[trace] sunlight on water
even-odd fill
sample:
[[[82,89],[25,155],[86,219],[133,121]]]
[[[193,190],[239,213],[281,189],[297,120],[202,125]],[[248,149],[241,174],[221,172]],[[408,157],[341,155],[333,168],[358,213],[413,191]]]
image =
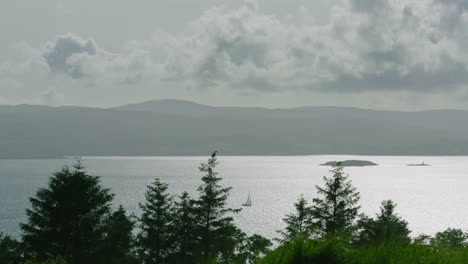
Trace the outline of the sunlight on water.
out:
[[[395,157],[329,156],[267,157],[221,157],[219,171],[225,185],[233,187],[229,201],[230,206],[240,208],[250,192],[252,199],[252,207],[244,208],[234,219],[246,233],[257,233],[272,238],[277,237],[276,230],[283,228],[282,218],[293,209],[293,204],[302,193],[310,201],[315,194],[315,184],[322,184],[322,177],[328,175],[329,168],[318,165],[331,160],[358,159],[372,161],[380,165],[372,167],[352,167],[344,168],[361,194],[361,212],[372,215],[377,212],[380,202],[385,199],[392,199],[398,203],[397,213],[408,221],[413,236],[422,233],[430,234],[452,227],[468,229],[468,157]],[[114,205],[122,204],[132,213],[139,214],[138,203],[143,201],[145,186],[156,177],[169,184],[171,192],[178,194],[185,190],[195,195],[201,176],[197,168],[200,163],[206,161],[207,157],[88,157],[83,159],[89,173],[102,176],[102,183],[116,194]],[[29,205],[28,198],[34,194],[37,188],[46,185],[48,176],[64,164],[73,162],[73,160],[0,160],[0,232],[18,236],[20,232],[18,223],[25,221],[25,210]],[[424,167],[410,167],[405,164],[423,162],[432,165]]]

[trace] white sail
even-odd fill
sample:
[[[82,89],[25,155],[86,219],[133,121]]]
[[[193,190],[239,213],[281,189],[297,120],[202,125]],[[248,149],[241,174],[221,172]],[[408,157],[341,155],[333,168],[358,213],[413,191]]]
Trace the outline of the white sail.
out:
[[[246,202],[241,205],[243,206],[251,206],[252,203],[251,202],[250,194],[249,192]]]

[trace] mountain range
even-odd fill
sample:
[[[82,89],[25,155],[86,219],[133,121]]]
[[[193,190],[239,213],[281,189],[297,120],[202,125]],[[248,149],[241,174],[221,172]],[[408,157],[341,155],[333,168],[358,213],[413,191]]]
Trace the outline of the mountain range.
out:
[[[306,107],[274,109],[251,107],[217,107],[198,104],[193,102],[176,100],[156,100],[110,108],[65,107],[56,107],[32,105],[0,105],[0,158],[60,158],[66,156],[155,156],[208,155],[214,150],[219,150],[221,155],[304,155],[327,154],[381,155],[468,155],[468,111],[452,110],[436,110],[416,112],[382,111],[340,107]]]

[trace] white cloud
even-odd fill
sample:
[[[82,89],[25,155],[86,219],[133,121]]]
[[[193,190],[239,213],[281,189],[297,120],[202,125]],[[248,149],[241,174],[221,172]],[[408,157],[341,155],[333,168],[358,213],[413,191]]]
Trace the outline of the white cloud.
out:
[[[54,89],[49,89],[42,92],[41,93],[38,101],[39,104],[52,105],[60,105],[62,104],[64,99],[64,95],[62,94],[61,94]]]
[[[311,24],[294,25],[285,23],[274,17],[265,15],[248,5],[236,10],[228,10],[216,8],[208,11],[195,23],[193,33],[188,37],[177,39],[179,47],[186,47],[183,52],[189,51],[188,56],[183,56],[176,63],[184,74],[179,77],[193,81],[199,86],[226,86],[235,89],[270,90],[280,91],[294,89],[325,90],[347,92],[374,90],[438,91],[449,88],[466,88],[468,59],[463,51],[467,46],[466,35],[468,24],[457,21],[467,16],[465,12],[443,4],[436,4],[429,1],[349,0],[334,8],[330,24],[325,25]],[[450,23],[460,27],[455,35],[444,27],[443,17],[461,17]],[[172,53],[182,52],[179,48]]]
[[[80,37],[70,33],[62,35],[40,47],[32,48],[25,44],[20,45],[20,55],[0,64],[0,76],[20,82],[26,87],[28,82],[43,83],[45,87],[77,86],[96,87],[152,87],[156,83],[178,88],[192,87],[206,90],[219,88],[232,90],[242,94],[275,92],[310,91],[322,93],[393,92],[457,94],[461,91],[468,91],[468,1],[458,0],[344,0],[332,9],[331,18],[329,24],[318,24],[311,18],[301,20],[302,24],[286,22],[274,16],[263,14],[256,1],[248,0],[238,9],[212,8],[191,24],[186,33],[178,35],[162,32],[155,33],[151,39],[128,41],[117,55],[100,47],[93,39]],[[307,9],[301,8],[296,15],[307,16]]]
[[[43,54],[44,58],[51,70],[56,71],[61,71],[69,75],[73,78],[81,78],[84,74],[81,63],[87,58],[100,57],[105,60],[110,59],[111,55],[99,48],[93,39],[83,39],[71,33],[68,33],[57,37],[54,41],[50,42],[45,45],[45,50]]]

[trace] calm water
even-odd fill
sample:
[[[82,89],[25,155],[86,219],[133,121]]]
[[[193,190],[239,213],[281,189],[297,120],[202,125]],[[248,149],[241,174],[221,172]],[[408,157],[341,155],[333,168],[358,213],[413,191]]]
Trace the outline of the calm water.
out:
[[[283,227],[282,218],[293,209],[293,204],[301,194],[310,200],[315,194],[315,184],[322,184],[322,177],[328,174],[329,168],[318,165],[329,160],[360,159],[373,161],[381,165],[376,167],[346,168],[353,183],[361,193],[362,212],[373,215],[377,212],[380,202],[385,199],[392,199],[398,203],[397,212],[408,221],[414,236],[421,233],[431,234],[449,227],[468,229],[468,157],[365,157],[343,156],[301,156],[299,157],[220,157],[219,170],[226,186],[233,186],[229,202],[232,207],[240,207],[250,191],[253,207],[243,209],[235,218],[239,226],[247,233],[258,233],[270,238],[278,237],[275,231]],[[200,163],[206,161],[207,157],[157,157],[99,158],[89,157],[83,159],[89,172],[93,174],[102,176],[102,183],[116,194],[114,205],[122,204],[128,211],[138,214],[138,202],[143,200],[145,187],[157,176],[170,185],[171,192],[177,194],[185,190],[194,193],[200,182],[200,175],[197,168]],[[58,168],[72,160],[0,160],[0,232],[18,236],[20,231],[18,224],[25,220],[25,208],[29,207],[28,197],[33,196],[37,188],[47,184],[47,178]],[[405,164],[424,162],[433,165],[429,167],[409,167]]]

